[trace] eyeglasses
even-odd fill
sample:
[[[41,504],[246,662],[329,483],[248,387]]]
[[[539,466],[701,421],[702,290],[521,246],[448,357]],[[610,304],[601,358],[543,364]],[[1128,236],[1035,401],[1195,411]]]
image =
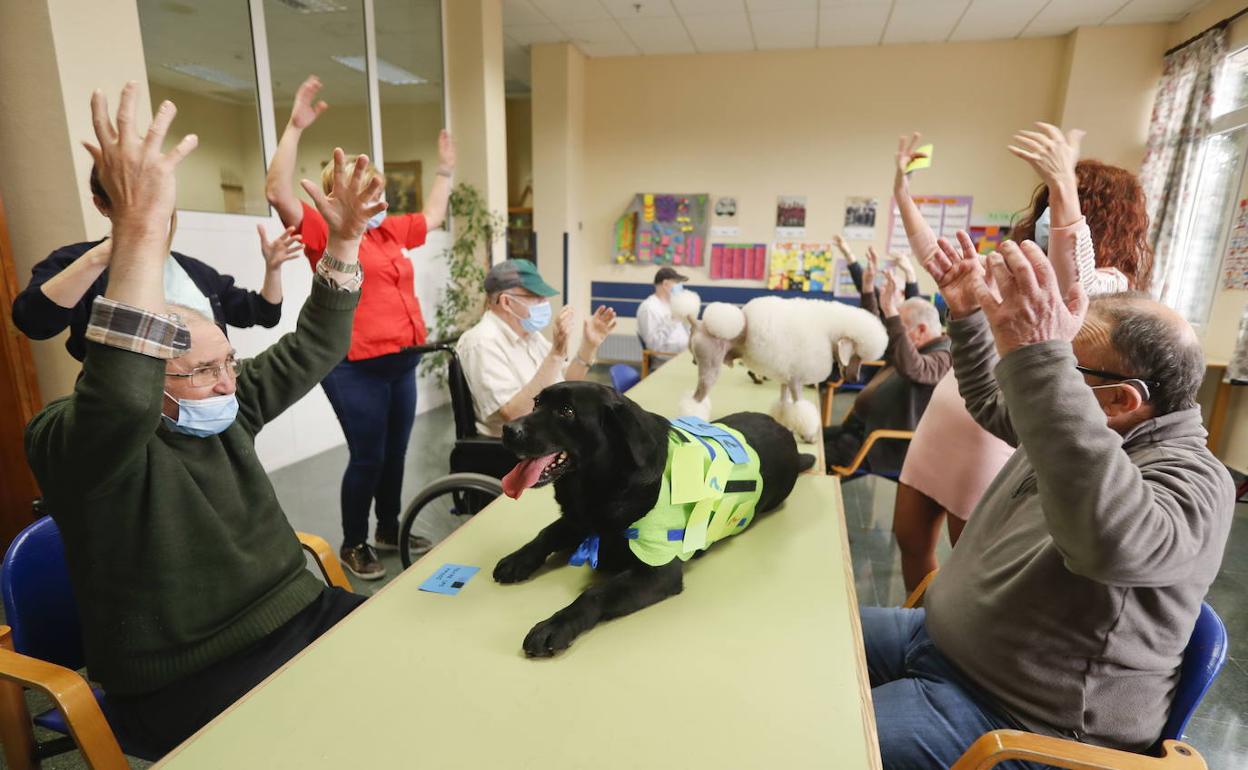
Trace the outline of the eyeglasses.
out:
[[[1160,383],[1152,380],[1105,371],[1082,366],[1076,364],[1075,369],[1084,374],[1110,380],[1115,380],[1132,386],[1139,390],[1145,402],[1151,400],[1151,391],[1160,389]],[[1094,389],[1098,387],[1110,387],[1108,386],[1092,386]]]
[[[239,368],[239,363],[236,359],[231,357],[222,365],[201,367],[194,369],[188,373],[180,373],[166,372],[166,377],[189,378],[191,385],[195,387],[207,387],[215,384],[219,381],[222,371],[228,371],[231,379],[237,378]]]

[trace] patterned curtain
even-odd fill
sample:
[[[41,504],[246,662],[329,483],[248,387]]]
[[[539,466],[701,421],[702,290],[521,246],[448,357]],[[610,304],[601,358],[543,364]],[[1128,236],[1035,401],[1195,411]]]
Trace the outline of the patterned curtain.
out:
[[[1172,253],[1190,218],[1191,203],[1198,179],[1201,152],[1209,132],[1216,76],[1225,54],[1226,34],[1225,28],[1215,28],[1194,42],[1165,58],[1163,72],[1151,117],[1147,149],[1141,173],[1150,222],[1150,239],[1155,255],[1153,290],[1162,301],[1172,304],[1182,276],[1182,260]]]

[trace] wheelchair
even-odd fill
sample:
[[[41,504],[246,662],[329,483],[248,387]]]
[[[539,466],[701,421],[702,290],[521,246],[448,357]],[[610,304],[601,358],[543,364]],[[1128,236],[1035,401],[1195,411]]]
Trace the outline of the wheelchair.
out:
[[[400,558],[404,570],[414,562],[410,540],[413,526],[423,512],[439,510],[458,515],[474,515],[503,493],[500,480],[517,464],[518,458],[504,448],[500,439],[480,435],[477,430],[471,393],[455,350],[456,338],[415,347],[420,354],[443,353],[449,357],[447,379],[455,425],[456,440],[449,457],[450,473],[434,481],[421,490],[401,515],[398,541]]]

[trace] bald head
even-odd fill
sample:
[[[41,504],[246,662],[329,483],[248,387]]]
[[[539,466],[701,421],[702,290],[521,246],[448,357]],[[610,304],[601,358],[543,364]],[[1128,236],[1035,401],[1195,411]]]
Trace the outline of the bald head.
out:
[[[1089,365],[1159,383],[1151,399],[1154,414],[1158,416],[1196,406],[1196,397],[1205,373],[1204,355],[1200,341],[1189,323],[1173,310],[1141,292],[1122,292],[1092,298],[1084,325],[1075,341],[1077,353],[1098,359]]]

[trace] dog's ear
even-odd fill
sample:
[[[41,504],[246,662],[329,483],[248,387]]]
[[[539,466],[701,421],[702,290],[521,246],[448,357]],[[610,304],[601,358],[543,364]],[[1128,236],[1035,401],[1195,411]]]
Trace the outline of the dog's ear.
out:
[[[627,452],[635,467],[642,468],[653,461],[657,455],[659,441],[666,441],[666,435],[657,435],[644,410],[633,402],[617,393],[609,401],[604,414],[608,436],[618,449]]]

